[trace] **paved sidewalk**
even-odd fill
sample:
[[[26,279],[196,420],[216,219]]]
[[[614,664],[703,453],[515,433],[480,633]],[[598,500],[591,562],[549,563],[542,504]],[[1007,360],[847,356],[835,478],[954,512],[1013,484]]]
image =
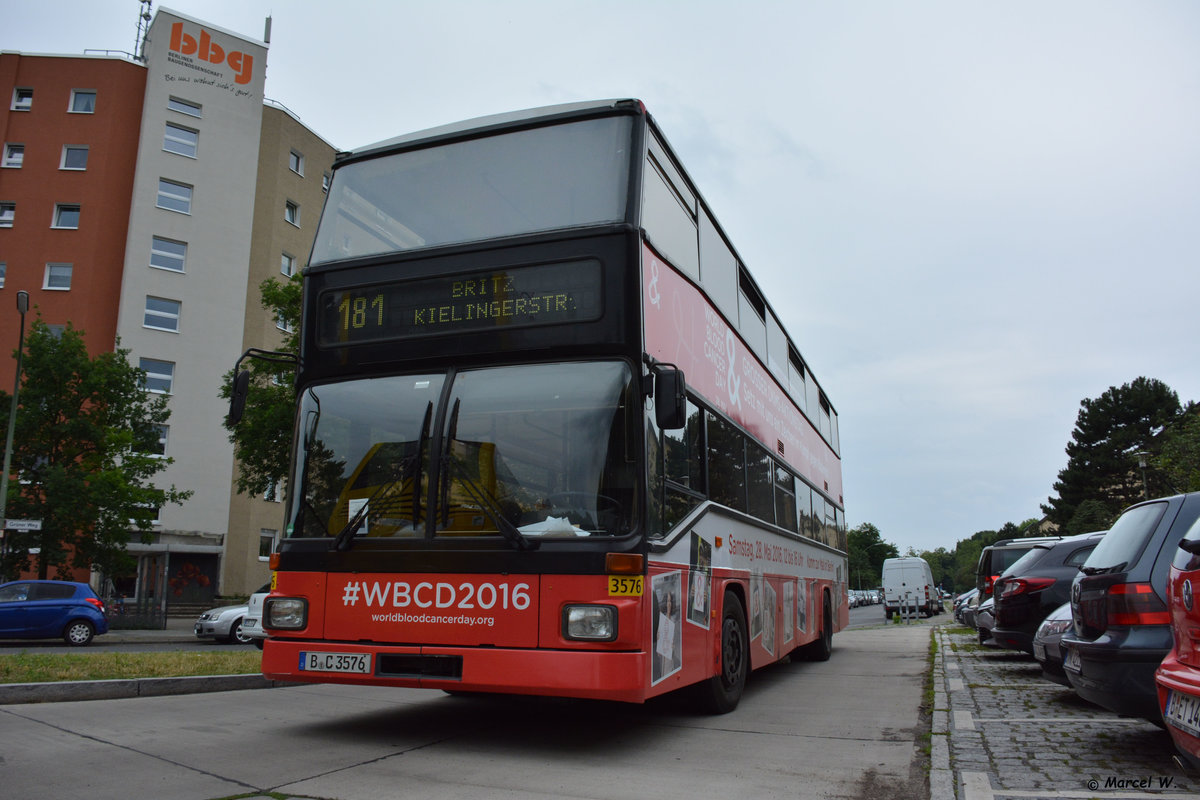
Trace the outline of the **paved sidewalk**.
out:
[[[1168,733],[1144,720],[1121,717],[1081,700],[1071,689],[1044,678],[1036,661],[1020,652],[980,647],[975,635],[949,621],[937,629],[938,652],[935,660],[930,787],[932,800],[988,800],[1040,798],[1097,798],[1117,800],[1200,798],[1200,776],[1184,774],[1173,761],[1175,751]]]

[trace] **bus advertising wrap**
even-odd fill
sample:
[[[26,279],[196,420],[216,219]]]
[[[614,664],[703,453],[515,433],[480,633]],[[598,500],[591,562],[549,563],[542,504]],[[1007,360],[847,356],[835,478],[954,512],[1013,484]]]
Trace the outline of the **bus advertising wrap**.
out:
[[[649,248],[643,244],[643,300],[647,352],[656,359],[677,365],[684,372],[689,388],[744,427],[783,460],[793,465],[800,473],[818,480],[817,486],[841,505],[843,493],[840,462],[827,444],[753,354],[700,292]]]
[[[533,647],[537,645],[538,613],[538,576],[453,574],[356,573],[331,576],[326,593],[326,626],[340,632],[339,637],[385,642],[415,642],[461,646],[490,645],[508,647]]]

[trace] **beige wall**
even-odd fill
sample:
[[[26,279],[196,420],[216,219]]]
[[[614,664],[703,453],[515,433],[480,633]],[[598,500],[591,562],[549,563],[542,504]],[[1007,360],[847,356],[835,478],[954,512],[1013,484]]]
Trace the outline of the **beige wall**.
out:
[[[250,263],[246,282],[242,350],[252,347],[276,350],[283,340],[273,315],[262,308],[259,286],[267,278],[286,279],[281,270],[283,253],[293,256],[297,273],[307,262],[325,194],[321,177],[330,171],[336,149],[306,128],[300,121],[284,109],[268,104],[263,107]],[[269,578],[267,561],[259,557],[260,531],[271,530],[282,536],[284,504],[236,494],[236,486],[230,490],[230,511],[223,583],[225,587],[247,587],[241,591],[250,592]],[[289,200],[300,206],[300,226],[284,221],[284,206]],[[302,175],[291,170],[289,157],[293,151],[303,156]],[[286,478],[287,464],[280,464],[280,479]]]
[[[244,289],[248,267],[267,51],[263,43],[160,9],[152,23],[146,45],[147,76],[117,331],[135,364],[143,356],[175,363],[167,454],[176,460],[156,482],[194,491],[194,496],[182,506],[164,506],[160,518],[163,541],[203,537],[208,544],[227,532],[234,456],[221,422],[227,409],[218,395],[222,377],[240,354],[247,299]],[[182,302],[178,333],[150,329],[142,325],[147,295]],[[186,269],[183,273],[148,266],[153,235],[188,243]],[[193,186],[191,211],[185,214],[156,207],[160,177]],[[195,158],[163,150],[167,122],[199,131]],[[199,118],[167,108],[171,96],[201,107]],[[222,593],[242,588],[221,586]]]

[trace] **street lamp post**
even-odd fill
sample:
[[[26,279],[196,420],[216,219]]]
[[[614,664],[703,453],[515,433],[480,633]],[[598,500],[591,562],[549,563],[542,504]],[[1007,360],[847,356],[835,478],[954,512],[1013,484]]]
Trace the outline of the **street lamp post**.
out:
[[[3,460],[3,470],[0,474],[0,527],[6,527],[7,497],[17,410],[23,358],[23,344],[25,325],[25,317],[29,304],[29,292],[19,290],[16,294],[18,312],[20,316],[20,328],[17,352],[17,362],[9,415]]]
[[[1136,455],[1141,474],[1143,489],[1143,496],[1145,500],[1149,500],[1148,483],[1147,485],[1146,471],[1148,464],[1148,459],[1149,453],[1145,451],[1137,451]]]

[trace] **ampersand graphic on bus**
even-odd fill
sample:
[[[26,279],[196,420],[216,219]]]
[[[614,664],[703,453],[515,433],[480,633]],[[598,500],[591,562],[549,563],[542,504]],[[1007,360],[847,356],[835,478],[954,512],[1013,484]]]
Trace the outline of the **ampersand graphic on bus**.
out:
[[[656,307],[660,307],[661,295],[658,288],[659,273],[658,262],[655,260],[651,260],[650,265],[651,280],[648,286],[648,295],[650,303]]]
[[[726,334],[726,348],[728,360],[727,386],[728,396],[731,403],[740,409],[740,378],[735,374],[736,351],[736,341],[733,332],[727,329]]]

